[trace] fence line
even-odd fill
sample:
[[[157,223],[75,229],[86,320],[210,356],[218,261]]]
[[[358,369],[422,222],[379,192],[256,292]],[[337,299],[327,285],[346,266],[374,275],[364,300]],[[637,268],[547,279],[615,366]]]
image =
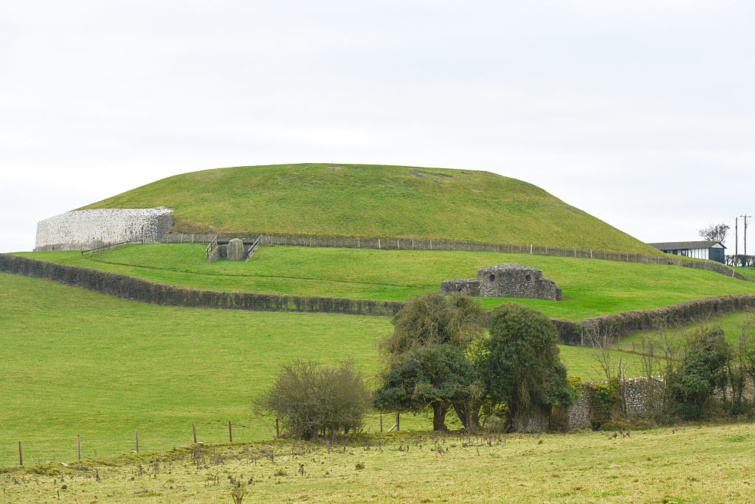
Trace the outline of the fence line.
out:
[[[271,234],[231,235],[221,236],[210,233],[187,234],[177,233],[164,235],[148,243],[211,243],[215,241],[227,241],[233,238],[240,238],[246,242],[254,242],[259,236],[261,245],[349,248],[366,248],[392,250],[426,250],[494,252],[567,257],[676,266],[707,270],[744,281],[755,281],[755,278],[744,276],[723,264],[708,260],[692,260],[683,256],[663,255],[649,255],[571,247],[493,243],[458,240],[442,240],[399,238],[374,238]],[[60,244],[38,248],[34,250],[71,250],[70,245]],[[144,240],[130,243],[145,243]],[[208,247],[208,255],[213,248]],[[79,250],[84,247],[74,247]]]
[[[260,245],[277,246],[329,247],[340,248],[365,248],[391,250],[429,250],[491,252],[554,256],[664,265],[669,265],[707,270],[741,280],[752,281],[752,279],[742,275],[723,264],[708,260],[698,261],[683,257],[666,254],[658,256],[572,247],[559,247],[538,245],[506,244],[456,240],[433,240],[427,239],[338,237],[303,235],[284,235],[256,234],[247,236],[235,236],[245,241],[254,241],[259,236]],[[219,236],[211,234],[167,234],[161,241],[168,243],[182,243],[209,242],[213,240],[226,241],[233,236]]]
[[[140,442],[140,430],[136,429],[132,438],[134,444],[127,446],[124,441],[123,448],[119,451],[117,451],[113,454],[132,452],[141,453]],[[24,447],[27,455],[26,459],[29,460],[30,447],[34,446],[33,441],[29,441],[28,439],[18,441],[18,465],[24,466]],[[73,452],[79,462],[82,460],[82,435],[76,435],[75,438],[71,436],[71,449],[72,457],[65,460],[73,460]],[[233,437],[232,422],[230,419],[228,422],[227,440],[213,441],[216,443],[223,443],[228,442],[233,443]],[[198,441],[197,428],[196,423],[192,423],[193,437],[193,444],[203,444],[203,441]],[[164,443],[151,451],[162,451],[170,448]],[[96,448],[89,448],[89,450],[95,452],[94,456],[97,457]],[[60,454],[63,451],[60,449],[55,449],[56,455]],[[85,437],[83,440],[85,449],[87,446],[87,440]],[[149,438],[149,431],[141,430],[142,434],[146,433]],[[61,441],[62,438],[59,438],[55,441]],[[141,440],[145,440],[143,434]],[[189,438],[187,434],[187,445]],[[4,467],[1,462],[0,467]],[[45,443],[50,442],[47,439]],[[275,420],[277,425],[278,419]],[[277,437],[280,437],[279,432]],[[248,442],[255,442],[253,441],[245,441]],[[172,444],[170,441],[168,445]],[[33,454],[33,447],[31,451]]]
[[[202,430],[208,424],[201,424],[197,426],[196,422],[192,422],[190,427],[186,426],[186,443],[177,442],[181,448],[189,448],[191,444],[195,446],[230,443],[234,445],[234,428],[232,420],[228,420],[226,431],[224,422],[222,429],[225,433],[224,439],[219,439],[221,430],[217,427]],[[57,446],[62,446],[61,440],[70,440],[70,458],[63,453],[69,453],[65,448],[56,448],[46,454],[44,460],[48,463],[77,460],[82,461],[82,445],[85,449],[83,458],[98,458],[103,454],[98,453],[97,448],[87,444],[87,438],[79,435],[52,439]],[[150,436],[154,431],[135,429],[131,438],[131,444],[127,442],[125,437],[121,448],[105,451],[104,456],[115,456],[126,453],[142,453],[143,444],[139,441],[149,440]],[[34,441],[26,438],[17,442],[13,441],[14,447],[10,452],[16,451],[16,464],[24,467],[24,461],[36,460],[33,464],[44,463],[34,446]],[[158,442],[146,452],[158,452],[175,449],[177,441],[172,441],[162,438],[162,442]],[[242,444],[263,442],[269,438],[239,440],[239,432],[245,433],[259,431],[253,428],[239,429],[239,424],[236,424],[236,444]],[[264,420],[271,422],[268,424],[273,439],[281,439],[281,427],[277,416],[273,426],[272,417],[268,417]],[[373,416],[372,420],[378,423],[377,432],[382,433],[382,414],[377,419]],[[11,466],[10,459],[6,462],[0,459],[0,468]],[[212,431],[209,435],[216,439],[210,440],[200,434],[208,430]],[[102,449],[103,442],[99,441],[94,443]],[[45,438],[44,444],[49,444],[51,439]],[[396,421],[399,422],[400,414],[396,412]],[[66,458],[57,459],[61,455]],[[13,456],[9,454],[2,457]],[[92,455],[87,455],[87,451]]]

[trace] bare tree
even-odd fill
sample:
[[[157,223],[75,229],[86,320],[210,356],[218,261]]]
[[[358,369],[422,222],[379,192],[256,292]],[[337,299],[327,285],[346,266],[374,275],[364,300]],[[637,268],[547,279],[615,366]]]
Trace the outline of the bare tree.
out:
[[[723,223],[714,224],[710,223],[707,227],[698,230],[699,235],[706,240],[713,241],[723,242],[726,238],[730,227]]]
[[[641,358],[642,374],[646,381],[646,406],[648,415],[657,421],[663,416],[665,407],[667,403],[667,389],[668,379],[674,371],[681,351],[681,338],[679,334],[670,330],[665,322],[657,320],[655,323],[656,331],[645,336],[641,342]]]
[[[586,327],[585,331],[591,350],[591,357],[595,360],[606,379],[608,381],[615,377],[621,381],[625,379],[625,375],[627,362],[619,355],[615,355],[616,360],[613,359],[614,355],[612,351],[617,341],[608,334],[601,334],[598,328],[592,327]]]

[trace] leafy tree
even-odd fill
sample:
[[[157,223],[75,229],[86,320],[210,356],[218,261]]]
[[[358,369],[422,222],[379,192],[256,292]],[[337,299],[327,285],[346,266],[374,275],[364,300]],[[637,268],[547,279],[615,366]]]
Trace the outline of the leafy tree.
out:
[[[434,429],[445,429],[445,415],[452,406],[466,428],[477,428],[482,394],[477,376],[465,353],[465,349],[485,331],[486,312],[470,297],[453,297],[449,299],[438,293],[429,293],[414,298],[393,318],[394,332],[384,343],[387,364],[375,402],[377,407],[384,410],[394,408],[400,411],[416,411],[429,406],[434,410]]]
[[[669,376],[668,392],[669,396],[671,411],[687,419],[697,419],[702,417],[708,412],[708,402],[717,387],[724,388],[727,383],[727,376],[726,369],[732,357],[732,351],[725,338],[723,328],[706,328],[694,335],[687,344],[686,352],[678,369]]]
[[[445,430],[445,416],[454,403],[466,402],[477,379],[477,374],[472,365],[467,359],[461,349],[449,344],[430,344],[421,346],[415,346],[392,361],[382,378],[382,385],[376,392],[374,403],[377,408],[383,410],[393,410],[417,412],[429,406],[433,409],[433,430]]]
[[[727,236],[730,227],[722,222],[717,224],[710,224],[706,227],[698,230],[699,235],[706,240],[724,242]]]
[[[549,415],[553,406],[557,404],[568,405],[574,401],[573,391],[567,380],[566,370],[560,359],[557,344],[557,329],[543,313],[516,303],[505,303],[494,310],[490,325],[490,337],[484,342],[485,352],[480,361],[479,369],[489,400],[494,404],[505,404],[507,411],[507,428],[511,430],[533,430],[533,424]]]
[[[319,435],[334,435],[342,431],[346,433],[361,428],[363,417],[370,405],[370,393],[360,372],[349,362],[343,363],[335,367],[319,367],[310,361],[297,360],[292,363],[283,365],[272,386],[254,402],[258,412],[275,414],[292,435],[298,438],[310,439]]]
[[[485,330],[485,310],[470,297],[458,296],[447,298],[439,293],[431,292],[426,294],[412,298],[401,311],[393,317],[394,333],[385,343],[385,349],[389,354],[398,355],[407,351],[413,347],[431,344],[450,344],[459,348],[466,348],[473,339]]]

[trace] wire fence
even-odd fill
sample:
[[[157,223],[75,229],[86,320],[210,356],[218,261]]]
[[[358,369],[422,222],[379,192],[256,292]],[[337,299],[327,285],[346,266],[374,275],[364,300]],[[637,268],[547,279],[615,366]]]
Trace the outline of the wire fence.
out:
[[[686,257],[667,254],[652,255],[571,247],[561,247],[538,245],[506,244],[469,241],[439,240],[400,238],[374,238],[292,235],[277,235],[263,234],[231,236],[222,236],[211,234],[167,234],[161,241],[168,243],[209,243],[213,241],[226,242],[231,238],[236,237],[246,241],[252,242],[259,238],[259,245],[277,246],[329,247],[334,248],[363,248],[387,250],[420,250],[493,252],[519,254],[543,255],[624,262],[679,266],[711,271],[741,280],[753,280],[718,262],[707,260],[694,260]]]
[[[175,448],[190,448],[197,445],[241,444],[281,438],[286,435],[278,418],[266,417],[252,424],[227,420],[201,424],[195,422],[183,425],[180,434],[173,429],[166,433],[157,426],[109,433],[88,432],[82,435],[73,435],[63,438],[35,437],[31,435],[20,440],[0,441],[0,468],[18,465],[26,466],[56,463],[69,465],[82,463],[87,460],[129,453],[149,453],[171,450]],[[410,417],[408,422],[400,417],[399,413],[384,415],[374,412],[365,416],[363,428],[366,432],[385,433],[401,430],[427,430],[427,419]]]

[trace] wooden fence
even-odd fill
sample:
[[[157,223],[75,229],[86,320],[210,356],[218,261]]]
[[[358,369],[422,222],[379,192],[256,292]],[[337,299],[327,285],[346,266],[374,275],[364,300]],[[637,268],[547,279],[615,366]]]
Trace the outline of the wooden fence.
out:
[[[650,264],[669,265],[707,270],[741,280],[751,281],[755,279],[744,276],[723,264],[713,261],[693,260],[685,257],[666,254],[648,255],[570,247],[558,247],[537,245],[505,244],[468,241],[436,240],[401,238],[373,238],[296,235],[271,235],[267,234],[253,235],[226,236],[185,234],[169,234],[162,239],[166,243],[208,243],[214,240],[227,241],[234,236],[250,242],[259,238],[260,245],[277,246],[329,247],[338,248],[365,248],[391,250],[429,250],[452,251],[475,251],[555,256]]]

